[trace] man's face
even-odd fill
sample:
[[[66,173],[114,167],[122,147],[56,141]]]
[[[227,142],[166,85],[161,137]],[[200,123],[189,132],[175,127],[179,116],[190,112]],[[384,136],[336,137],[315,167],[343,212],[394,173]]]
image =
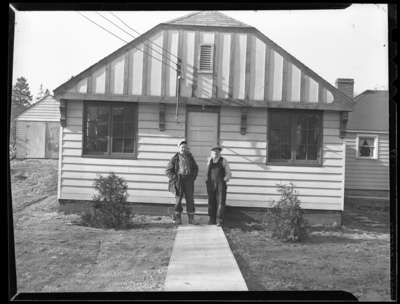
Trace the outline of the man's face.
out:
[[[220,155],[220,151],[218,150],[212,150],[211,152],[211,156],[213,159],[217,159]]]
[[[188,152],[189,149],[188,148],[187,144],[181,144],[179,147],[179,153],[183,154],[184,153]]]

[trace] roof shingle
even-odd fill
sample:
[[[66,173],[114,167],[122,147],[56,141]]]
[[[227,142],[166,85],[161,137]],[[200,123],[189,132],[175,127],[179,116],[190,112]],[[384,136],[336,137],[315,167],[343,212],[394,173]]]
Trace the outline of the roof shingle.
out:
[[[227,16],[227,15],[221,13],[217,11],[202,11],[200,12],[192,13],[188,15],[166,22],[167,24],[184,25],[208,26],[231,27],[238,27],[251,28],[251,26]]]

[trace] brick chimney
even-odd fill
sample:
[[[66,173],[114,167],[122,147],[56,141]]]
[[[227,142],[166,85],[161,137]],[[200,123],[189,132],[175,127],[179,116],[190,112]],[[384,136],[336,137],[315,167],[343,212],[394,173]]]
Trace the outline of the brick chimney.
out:
[[[335,83],[337,88],[351,98],[353,98],[354,92],[354,79],[348,78],[338,78]]]

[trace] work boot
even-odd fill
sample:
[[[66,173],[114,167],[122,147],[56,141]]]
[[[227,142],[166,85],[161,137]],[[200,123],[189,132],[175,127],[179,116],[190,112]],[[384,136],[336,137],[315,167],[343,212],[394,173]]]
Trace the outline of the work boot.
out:
[[[181,213],[176,213],[174,214],[173,223],[175,223],[176,225],[180,225],[182,224]]]
[[[194,221],[194,214],[188,214],[188,224],[195,225],[196,223]]]
[[[222,226],[223,222],[221,219],[217,219],[217,221],[216,225],[218,226]]]

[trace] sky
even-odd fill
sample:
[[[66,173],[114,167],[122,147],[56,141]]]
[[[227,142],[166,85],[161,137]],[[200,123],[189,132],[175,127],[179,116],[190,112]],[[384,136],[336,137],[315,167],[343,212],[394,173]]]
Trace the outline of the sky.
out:
[[[355,95],[369,89],[388,89],[388,43],[387,4],[354,4],[346,9],[334,10],[327,10],[225,11],[220,12],[256,28],[334,86],[337,78],[353,78]],[[27,79],[33,96],[38,95],[40,84],[51,91],[71,78],[124,45],[125,43],[87,20],[75,11],[16,11],[15,23],[13,70],[13,84],[20,75]],[[160,23],[169,21],[193,12],[194,11],[119,11],[114,13],[137,32],[143,33]],[[81,12],[88,17],[112,31],[125,40],[130,42],[133,38],[107,22],[94,12]],[[103,11],[102,14],[112,18],[109,12]],[[136,33],[130,32],[136,37]]]

